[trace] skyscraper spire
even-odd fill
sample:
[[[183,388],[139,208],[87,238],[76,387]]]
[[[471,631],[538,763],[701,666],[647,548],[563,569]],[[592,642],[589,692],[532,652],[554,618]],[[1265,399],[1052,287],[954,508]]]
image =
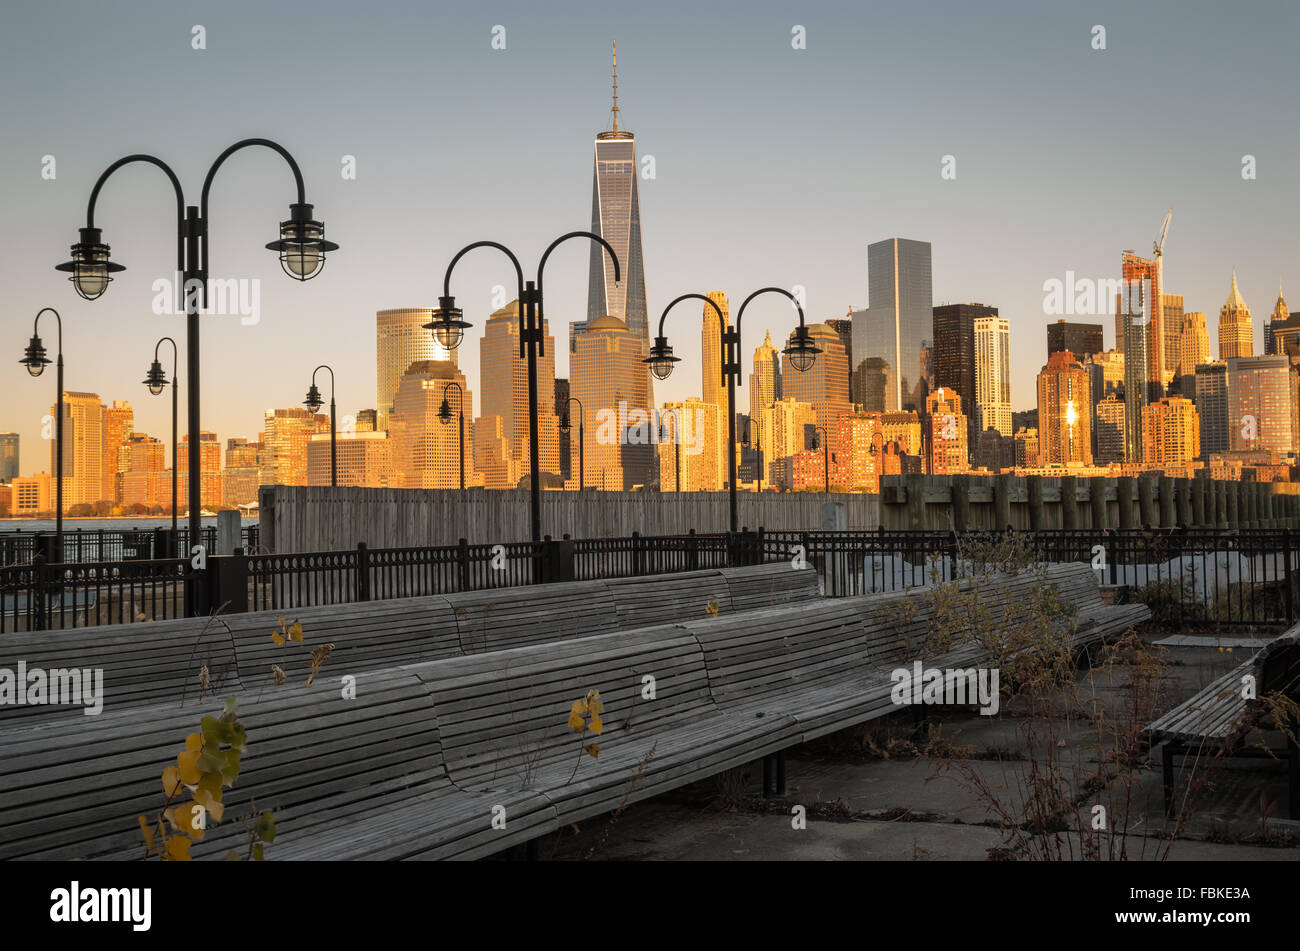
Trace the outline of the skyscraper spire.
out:
[[[616,39],[613,42],[613,99],[612,110],[613,132],[619,131],[619,112],[617,88],[617,62]]]

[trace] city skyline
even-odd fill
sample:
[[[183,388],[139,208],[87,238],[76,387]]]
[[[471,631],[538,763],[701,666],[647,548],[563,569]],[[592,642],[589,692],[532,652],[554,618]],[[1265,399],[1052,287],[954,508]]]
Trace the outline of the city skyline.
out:
[[[849,207],[856,212],[883,200],[879,226],[826,227],[834,185],[810,192],[800,162],[808,147],[789,144],[754,96],[736,98],[733,84],[754,83],[774,96],[766,107],[792,106],[790,91],[770,87],[740,53],[712,50],[727,76],[722,87],[684,106],[675,94],[682,60],[700,51],[687,36],[678,52],[663,52],[661,27],[633,11],[596,26],[569,15],[552,27],[518,6],[501,15],[512,39],[504,51],[489,48],[491,25],[467,13],[448,14],[437,22],[467,41],[453,62],[502,96],[518,95],[538,51],[521,37],[544,36],[571,60],[551,73],[533,122],[546,133],[509,178],[489,146],[478,92],[462,108],[441,98],[457,149],[408,154],[377,129],[356,104],[332,110],[329,136],[310,127],[320,110],[272,115],[251,91],[260,70],[234,78],[192,147],[161,126],[167,94],[146,97],[116,126],[90,117],[92,135],[54,123],[50,93],[32,93],[38,110],[11,100],[6,125],[16,133],[0,146],[5,219],[25,226],[7,235],[3,266],[12,278],[11,331],[16,355],[29,313],[53,304],[66,318],[67,389],[134,403],[137,429],[162,438],[170,429],[168,402],[135,390],[152,341],[176,322],[149,313],[152,281],[166,275],[166,194],[143,171],[110,186],[100,215],[116,257],[130,268],[94,306],[78,301],[51,268],[75,232],[93,176],[120,153],[152,149],[186,167],[186,155],[245,133],[276,128],[301,158],[321,213],[348,250],[306,287],[285,287],[267,254],[246,238],[262,234],[284,199],[285,184],[251,158],[232,166],[217,230],[223,270],[260,281],[262,313],[254,325],[229,317],[207,319],[204,362],[208,392],[201,425],[221,438],[254,437],[262,410],[299,404],[305,377],[318,361],[339,364],[339,405],[368,408],[376,386],[373,354],[357,344],[378,309],[433,306],[445,261],[458,245],[487,234],[530,256],[558,231],[583,226],[589,210],[583,154],[608,107],[609,39],[622,36],[621,107],[634,117],[642,155],[656,158],[657,177],[638,181],[651,272],[647,276],[650,321],[670,296],[689,290],[741,293],[766,283],[805,287],[809,324],[868,305],[866,246],[897,235],[933,246],[933,301],[986,301],[1010,322],[1013,409],[1032,407],[1043,329],[1059,315],[1043,313],[1043,282],[1073,272],[1099,280],[1115,277],[1114,248],[1145,248],[1167,203],[1177,207],[1162,281],[1213,322],[1232,269],[1254,316],[1257,354],[1278,280],[1291,284],[1283,242],[1270,237],[1276,207],[1287,205],[1274,170],[1295,141],[1255,115],[1275,101],[1267,84],[1215,124],[1217,141],[1240,134],[1242,147],[1209,164],[1184,155],[1129,175],[1085,168],[1077,148],[1029,134],[1034,121],[1012,128],[1020,154],[974,136],[949,104],[932,103],[923,114],[940,127],[946,120],[961,136],[902,127],[913,170],[897,178],[899,194],[928,200],[910,207],[865,180]],[[1089,24],[1045,11],[1018,22],[1045,46],[1087,69],[1081,102],[1097,104],[1153,65],[1140,66],[1132,38],[1153,13],[1127,10],[1106,51],[1089,49]],[[775,10],[760,23],[742,25],[710,12],[704,26],[734,30],[736,44],[787,80],[799,69],[824,78],[837,76],[835,23],[852,12],[830,6],[808,13],[808,49],[794,50]],[[126,48],[155,50],[160,62],[188,56],[221,60],[221,42],[269,43],[289,35],[285,17],[270,12],[255,34],[221,13],[209,17],[207,50],[190,49],[187,22],[162,23],[129,10],[106,28]],[[965,218],[1005,197],[1007,162],[1047,162],[1062,182],[1050,192],[1073,228],[1035,227],[1025,206],[1014,206],[998,228],[1002,242],[976,238]],[[456,275],[473,327],[464,345],[469,385],[479,394],[477,357],[491,289],[509,278],[499,262],[471,260]],[[13,373],[0,382],[8,413],[0,425],[21,435],[29,473],[51,387]],[[62,34],[60,18],[28,10],[28,40],[0,68],[16,89],[36,50],[76,56],[86,39]],[[560,335],[586,311],[581,255],[564,255],[548,271],[548,317]],[[727,96],[741,148],[764,141],[763,162],[722,165],[699,131]],[[748,353],[768,328],[782,340],[793,323],[789,309],[775,300],[755,305],[741,348]],[[1281,7],[1257,19],[1241,43],[1267,47],[1296,15]],[[750,206],[744,192],[759,185],[799,205],[794,215]],[[1069,214],[1068,192],[1091,188],[1116,212]],[[698,396],[692,371],[658,385],[658,403]],[[1177,98],[1164,106],[1160,118],[1193,134],[1205,124]],[[996,30],[1015,17],[992,10],[982,21],[955,7],[950,18],[979,30]],[[421,214],[436,214],[440,225],[428,248],[407,236]],[[341,10],[325,3],[318,31],[333,37],[343,31]],[[811,134],[827,119],[828,103],[797,113]],[[698,367],[700,352],[678,323],[678,354]],[[141,84],[148,70],[116,64],[112,81]],[[908,28],[907,15],[894,11],[880,24],[886,37]],[[1260,179],[1242,181],[1239,158],[1259,155]],[[1206,48],[1213,37],[1181,34],[1181,50]],[[339,178],[339,159],[356,156],[357,179]],[[940,158],[956,155],[957,178],[940,179]],[[979,89],[1002,88],[1009,76],[980,74]],[[46,154],[59,162],[55,180],[39,176]],[[453,170],[470,176],[452,190],[442,180]],[[537,208],[524,218],[506,211],[516,201]],[[412,10],[398,5],[377,14],[385,22]],[[874,145],[864,155],[875,168],[886,160]],[[1015,62],[1035,61],[1047,53],[1019,50]],[[559,353],[555,372],[568,376],[568,353]],[[934,83],[947,77],[936,50]],[[1079,320],[1110,324],[1106,315],[1083,316]]]

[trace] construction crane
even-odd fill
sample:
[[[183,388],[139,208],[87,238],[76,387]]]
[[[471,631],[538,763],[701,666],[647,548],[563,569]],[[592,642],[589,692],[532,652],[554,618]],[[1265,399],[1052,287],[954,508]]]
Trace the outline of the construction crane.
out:
[[[1171,205],[1164,219],[1158,241],[1153,242],[1153,247],[1154,255],[1157,260],[1162,256],[1163,245],[1167,236],[1172,215],[1173,205]]]

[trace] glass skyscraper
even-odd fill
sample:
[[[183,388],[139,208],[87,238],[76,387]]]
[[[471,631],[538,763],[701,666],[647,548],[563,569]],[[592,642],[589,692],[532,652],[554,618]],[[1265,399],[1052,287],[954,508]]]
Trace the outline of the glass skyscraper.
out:
[[[865,410],[886,412],[907,411],[924,412],[926,396],[933,385],[931,243],[893,237],[868,245],[869,308],[853,312],[852,353],[857,364],[854,369],[853,392]]]
[[[613,263],[602,246],[591,241],[587,324],[606,314],[621,319],[636,339],[645,343],[648,352],[649,334],[642,247],[636,145],[633,133],[620,129],[615,57],[612,129],[597,134],[594,144],[593,192],[591,230],[609,242],[620,260],[622,282],[615,284]],[[579,324],[570,333],[571,351],[573,341],[586,327]]]

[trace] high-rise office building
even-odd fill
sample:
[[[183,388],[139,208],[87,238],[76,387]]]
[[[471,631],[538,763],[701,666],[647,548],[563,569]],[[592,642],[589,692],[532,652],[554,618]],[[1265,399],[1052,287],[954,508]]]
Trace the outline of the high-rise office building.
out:
[[[1193,402],[1183,397],[1169,397],[1148,405],[1144,410],[1144,463],[1159,466],[1182,465],[1196,459],[1200,452],[1199,418]]]
[[[307,463],[306,448],[309,437],[316,432],[329,432],[330,422],[326,415],[312,414],[305,406],[281,409],[267,409],[264,414],[261,485],[307,485]]]
[[[384,487],[389,485],[392,468],[392,446],[394,441],[387,432],[367,430],[337,433],[336,470],[338,486]],[[331,442],[329,433],[317,433],[310,437],[307,444],[307,485],[329,486],[331,482]],[[471,421],[467,413],[466,426],[466,485],[472,484],[472,432]],[[454,417],[452,423],[443,427],[452,429],[452,436],[458,435]],[[457,480],[450,488],[459,488]],[[450,401],[455,406],[454,393]]]
[[[940,386],[927,396],[926,407],[926,433],[929,452],[926,468],[931,474],[949,474],[969,471],[969,459],[968,428],[966,415],[962,410],[962,400],[960,395],[950,388]]]
[[[970,410],[971,428],[975,428],[976,382],[976,352],[974,330],[974,322],[977,317],[997,316],[997,309],[973,304],[948,304],[936,306],[932,310],[934,387],[942,387],[959,395],[964,406]],[[968,445],[974,432],[967,432]]]
[[[1265,354],[1286,354],[1294,366],[1300,364],[1300,312],[1291,313],[1279,289],[1279,296],[1266,331]]]
[[[1103,326],[1098,324],[1071,322],[1062,317],[1056,323],[1047,325],[1047,354],[1049,358],[1053,353],[1071,351],[1079,361],[1086,361],[1087,357],[1103,352]],[[938,328],[936,326],[936,345],[939,344]]]
[[[812,405],[787,396],[773,403],[769,412],[765,415],[762,439],[764,463],[766,467],[766,482],[782,488],[793,488],[793,458],[808,448],[815,433],[816,413]]]
[[[1161,295],[1161,258],[1147,259],[1125,250],[1121,257],[1121,284],[1116,311],[1116,333],[1123,342],[1125,377],[1126,438],[1125,461],[1138,462],[1142,460],[1143,409],[1148,404],[1163,397],[1163,311]]]
[[[1027,428],[1021,427],[1014,435],[1014,466],[1021,468],[1032,468],[1039,466],[1040,452],[1039,434],[1037,428]]]
[[[1092,464],[1091,403],[1087,370],[1066,350],[1052,355],[1037,377],[1040,462],[1042,466],[1081,464],[1086,466]]]
[[[1162,347],[1161,366],[1161,380],[1162,392],[1166,392],[1178,374],[1181,362],[1182,332],[1184,321],[1184,299],[1182,295],[1161,293],[1161,342]]]
[[[683,401],[666,403],[658,418],[661,432],[658,444],[659,485],[663,491],[721,491],[724,486],[724,471],[714,463],[727,438],[725,414],[717,405],[693,397]],[[680,470],[680,486],[677,480]]]
[[[652,471],[654,448],[653,421],[650,416],[642,341],[617,317],[607,315],[588,322],[586,329],[575,340],[576,351],[570,359],[570,385],[574,396],[581,401],[585,423],[584,440],[587,485],[598,489],[622,491],[646,484],[657,472]]]
[[[221,461],[221,447],[214,432],[201,431],[199,435],[200,473],[200,504],[205,510],[214,511],[220,507],[223,495]],[[177,490],[180,500],[178,504],[182,513],[188,511],[189,491],[188,487],[190,443],[188,433],[182,436],[177,455]],[[159,477],[158,488],[161,504],[170,509],[172,502],[170,468]]]
[[[1227,382],[1227,363],[1222,361],[1197,365],[1194,374],[1195,403],[1200,423],[1201,457],[1207,460],[1212,453],[1227,452],[1231,447],[1229,432]]]
[[[103,411],[103,421],[104,431],[102,443],[104,458],[101,471],[102,485],[100,499],[117,502],[121,501],[117,494],[118,449],[130,439],[134,429],[134,417],[132,403],[115,399],[111,407],[106,406]]]
[[[1196,367],[1210,362],[1210,351],[1206,315],[1201,312],[1188,312],[1183,315],[1182,329],[1180,336],[1179,356],[1176,369],[1178,394],[1190,399],[1195,398],[1195,377]]]
[[[446,424],[438,416],[447,383],[455,382],[464,389],[466,407],[472,406],[472,394],[458,368],[448,361],[420,361],[411,365],[402,377],[395,394],[389,424],[391,463],[388,484],[396,488],[459,488],[462,464],[465,469],[467,485],[471,484],[474,447],[471,443],[470,413],[466,412],[465,460],[460,457],[459,429],[455,418]],[[370,466],[372,470],[382,467],[384,450],[377,445],[369,445],[362,449],[363,454],[370,450],[370,458],[361,462],[362,467]],[[447,398],[455,406],[454,390]]]
[[[932,366],[933,316],[930,242],[893,238],[868,245],[868,277],[870,300],[868,310],[853,312],[853,353],[855,361],[853,388],[857,400],[867,411],[923,411],[925,396],[932,387]]]
[[[143,433],[133,433],[118,449],[117,459],[114,464],[115,478],[114,495],[124,507],[149,509],[161,505],[160,482],[165,479],[168,483],[166,495],[170,498],[169,452],[162,441]]]
[[[1264,355],[1272,355],[1285,352],[1286,351],[1278,349],[1275,334],[1275,328],[1283,327],[1288,323],[1290,315],[1289,308],[1285,301],[1281,287],[1279,287],[1279,294],[1272,312],[1265,326],[1264,333]]]
[[[432,310],[427,308],[398,308],[376,311],[376,354],[377,384],[376,429],[386,429],[393,398],[402,376],[413,362],[435,360],[457,362],[457,350],[449,351],[436,342],[432,331],[422,326],[432,320]]]
[[[1122,388],[1117,392],[1111,392],[1094,404],[1094,464],[1099,466],[1124,463],[1124,455],[1126,416]]]
[[[1296,447],[1294,430],[1293,393],[1290,362],[1284,355],[1231,358],[1227,360],[1227,427],[1230,451],[1292,452]]]
[[[1234,269],[1232,276],[1231,288],[1227,299],[1220,310],[1218,332],[1220,361],[1237,358],[1253,357],[1253,326],[1251,312],[1239,292]]]
[[[807,325],[807,335],[821,351],[808,371],[790,373],[782,381],[783,395],[814,406],[817,416],[817,423],[829,433],[838,431],[837,418],[852,412],[853,408],[848,399],[848,358],[839,335],[824,323]]]
[[[92,505],[103,499],[104,443],[104,408],[98,395],[92,393],[65,391],[64,400],[63,502],[65,506],[84,504]],[[50,439],[50,472],[56,472],[56,440]],[[58,407],[51,406],[50,416],[53,421]]]
[[[20,445],[20,438],[18,433],[2,433],[0,437],[0,482],[9,483],[19,477]]]
[[[1117,350],[1109,350],[1093,355],[1082,363],[1089,373],[1091,395],[1095,402],[1099,402],[1107,396],[1113,394],[1123,394],[1125,389],[1125,358],[1123,353]]]
[[[1009,327],[1008,320],[996,315],[996,309],[993,315],[975,317],[973,324],[975,367],[975,387],[973,409],[975,431],[982,433],[991,428],[1007,439],[1013,435],[1010,387]]]
[[[754,352],[748,390],[749,406],[749,417],[761,433],[764,417],[772,403],[782,398],[782,381],[780,355],[771,343],[770,330],[766,332],[764,341]]]
[[[729,328],[729,307],[726,294],[720,291],[711,291],[706,294],[721,310],[721,320],[713,306],[702,302],[701,351],[701,390],[703,402],[717,407],[718,415],[725,425],[729,405],[726,386],[722,374],[723,357],[722,336]],[[726,436],[711,442],[707,458],[696,464],[716,469],[716,479],[725,480],[727,469]],[[737,363],[742,355],[736,354]]]
[[[501,416],[511,458],[518,464],[520,473],[527,474],[531,469],[527,359],[520,356],[518,301],[512,301],[488,317],[480,345],[480,417]],[[542,473],[561,475],[559,421],[555,404],[555,360],[554,339],[549,332],[549,321],[543,320],[542,325],[545,353],[536,357],[538,413],[539,468]],[[472,401],[466,400],[466,419],[471,416]]]
[[[222,486],[223,504],[232,507],[256,503],[261,482],[261,463],[263,444],[257,441],[251,442],[244,437],[231,437],[226,442]]]
[[[852,374],[854,365],[852,339],[852,310],[850,309],[846,318],[832,319],[825,321],[826,326],[830,327],[839,337],[848,359],[848,395],[849,402],[853,402],[855,398],[853,393],[852,380]]]
[[[639,172],[634,134],[620,127],[620,109],[618,104],[616,51],[615,47],[613,97],[610,128],[597,134],[594,143],[591,231],[605,239],[613,248],[621,267],[621,282],[615,282],[614,266],[607,251],[596,242],[591,242],[587,317],[585,323],[571,329],[571,349],[576,348],[576,338],[591,326],[592,322],[606,315],[622,320],[634,339],[648,352],[649,336],[639,200]],[[649,399],[653,392],[647,367],[643,364],[640,369],[647,377],[645,389]]]

